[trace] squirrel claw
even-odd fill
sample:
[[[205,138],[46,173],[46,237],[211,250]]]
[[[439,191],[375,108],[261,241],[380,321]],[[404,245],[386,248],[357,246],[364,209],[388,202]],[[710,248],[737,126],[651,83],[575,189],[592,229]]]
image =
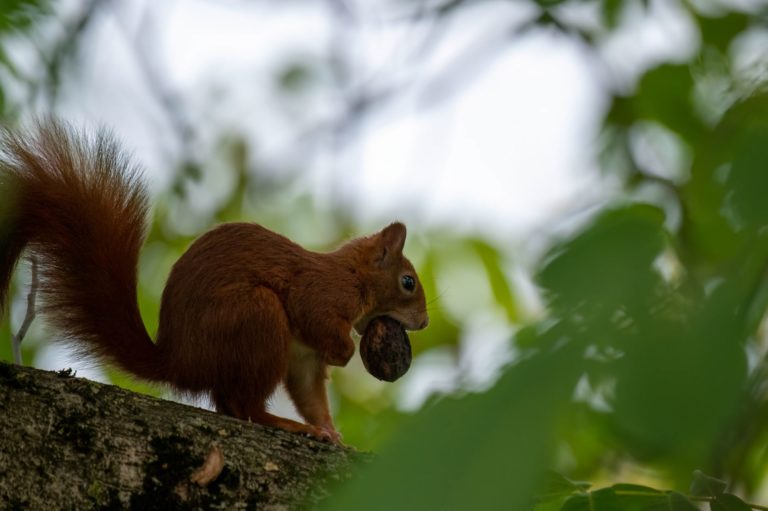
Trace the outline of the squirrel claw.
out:
[[[322,441],[339,445],[344,445],[341,439],[341,434],[332,427],[309,426],[309,428],[307,431],[308,435]]]

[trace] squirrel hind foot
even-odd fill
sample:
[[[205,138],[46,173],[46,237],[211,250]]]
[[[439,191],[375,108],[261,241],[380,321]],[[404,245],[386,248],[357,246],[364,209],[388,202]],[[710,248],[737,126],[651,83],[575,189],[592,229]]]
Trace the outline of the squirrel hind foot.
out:
[[[343,445],[341,441],[341,436],[336,430],[331,427],[320,427],[313,425],[303,423],[264,412],[255,417],[248,417],[253,422],[266,426],[278,428],[289,432],[306,434],[316,439],[340,445]]]
[[[305,434],[319,440],[342,445],[341,436],[331,425],[322,427],[303,423],[293,420],[277,416],[262,410],[254,410],[253,408],[249,411],[239,403],[228,400],[216,399],[216,394],[213,397],[217,412],[237,418],[265,426],[281,429],[288,432]]]

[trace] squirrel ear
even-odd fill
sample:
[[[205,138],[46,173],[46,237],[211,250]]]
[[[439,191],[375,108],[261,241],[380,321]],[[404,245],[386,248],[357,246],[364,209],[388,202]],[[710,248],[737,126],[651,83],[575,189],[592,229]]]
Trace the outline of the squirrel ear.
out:
[[[399,222],[394,222],[380,232],[378,236],[380,249],[379,256],[379,262],[383,263],[387,262],[392,254],[401,254],[403,249],[407,233],[405,225]]]

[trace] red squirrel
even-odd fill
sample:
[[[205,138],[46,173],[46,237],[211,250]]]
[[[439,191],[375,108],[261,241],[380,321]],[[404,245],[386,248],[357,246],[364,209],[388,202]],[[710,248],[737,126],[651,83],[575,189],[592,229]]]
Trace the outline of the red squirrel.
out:
[[[351,240],[333,252],[318,253],[307,250],[286,238],[254,223],[228,223],[216,227],[195,240],[173,267],[163,291],[156,342],[152,341],[143,323],[137,303],[137,265],[147,226],[147,192],[137,166],[128,159],[111,134],[102,131],[89,135],[56,120],[46,120],[27,133],[5,130],[0,139],[0,313],[4,310],[11,273],[25,248],[39,261],[39,290],[44,302],[41,313],[80,353],[111,363],[140,378],[166,384],[181,392],[207,393],[220,413],[333,441],[341,441],[329,412],[325,383],[328,366],[345,366],[355,352],[351,329],[362,333],[372,317],[388,315],[410,330],[423,329],[428,323],[424,292],[412,264],[402,253],[407,231],[402,223],[394,223],[372,236]],[[306,424],[269,414],[265,403],[282,381]]]

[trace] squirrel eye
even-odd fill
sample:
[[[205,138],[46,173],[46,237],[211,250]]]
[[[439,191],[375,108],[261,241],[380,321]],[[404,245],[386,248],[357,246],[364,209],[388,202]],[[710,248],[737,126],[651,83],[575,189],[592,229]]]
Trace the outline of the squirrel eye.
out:
[[[401,284],[404,289],[409,292],[413,291],[415,288],[416,284],[415,279],[411,276],[409,275],[405,275],[401,277]]]

